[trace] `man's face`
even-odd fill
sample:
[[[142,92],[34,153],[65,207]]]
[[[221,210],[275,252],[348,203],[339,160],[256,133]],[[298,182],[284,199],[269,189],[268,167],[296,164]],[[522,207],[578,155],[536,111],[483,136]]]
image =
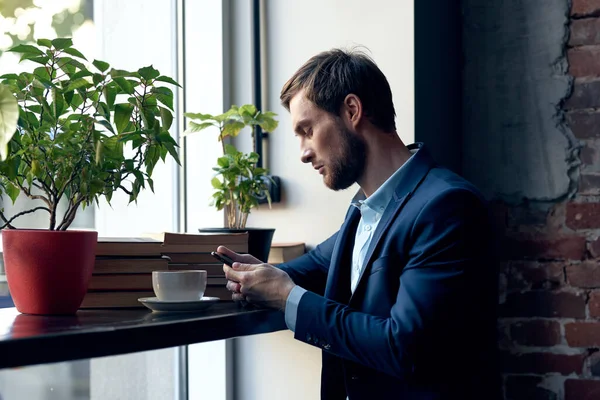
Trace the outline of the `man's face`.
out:
[[[326,186],[336,191],[346,189],[358,180],[363,173],[366,159],[366,145],[363,139],[345,125],[342,119],[319,108],[304,96],[305,92],[301,91],[290,100],[290,111],[292,123],[296,136],[300,138],[301,144],[301,161],[305,163],[311,163],[318,172],[323,175],[323,179]]]

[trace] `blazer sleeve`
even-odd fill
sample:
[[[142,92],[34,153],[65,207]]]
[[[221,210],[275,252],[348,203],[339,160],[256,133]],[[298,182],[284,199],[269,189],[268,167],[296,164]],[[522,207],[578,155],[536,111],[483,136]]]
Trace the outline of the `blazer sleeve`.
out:
[[[338,231],[312,250],[298,258],[289,262],[281,264],[277,267],[287,272],[296,285],[312,292],[320,294],[324,294],[325,286],[334,246],[337,239]]]
[[[429,200],[417,214],[411,230],[409,243],[399,243],[408,253],[407,261],[400,275],[400,284],[396,299],[387,318],[364,313],[310,292],[305,293],[299,303],[296,325],[295,338],[317,346],[338,356],[401,378],[410,373],[414,361],[413,350],[416,344],[437,335],[443,336],[443,331],[462,329],[455,326],[473,298],[469,296],[469,286],[475,285],[470,271],[484,267],[481,262],[488,247],[489,220],[487,209],[482,199],[472,192],[464,189],[449,189]]]

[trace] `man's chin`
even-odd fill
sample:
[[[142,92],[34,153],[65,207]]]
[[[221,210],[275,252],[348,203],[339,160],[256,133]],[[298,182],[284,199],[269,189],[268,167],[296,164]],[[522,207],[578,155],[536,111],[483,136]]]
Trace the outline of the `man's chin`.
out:
[[[336,191],[338,190],[335,185],[335,182],[332,182],[330,178],[329,180],[327,175],[323,175],[323,181],[326,187],[329,189]]]
[[[332,181],[330,178],[329,180],[326,174],[323,179],[325,186],[330,189],[334,191],[338,191],[348,189],[354,182],[348,184],[336,181]]]

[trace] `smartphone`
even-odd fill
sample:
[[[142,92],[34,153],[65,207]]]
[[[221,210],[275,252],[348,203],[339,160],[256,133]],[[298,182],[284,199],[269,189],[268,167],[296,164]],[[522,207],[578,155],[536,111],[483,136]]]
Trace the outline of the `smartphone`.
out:
[[[230,258],[227,256],[213,251],[211,254],[214,257],[218,260],[231,267],[234,261]]]

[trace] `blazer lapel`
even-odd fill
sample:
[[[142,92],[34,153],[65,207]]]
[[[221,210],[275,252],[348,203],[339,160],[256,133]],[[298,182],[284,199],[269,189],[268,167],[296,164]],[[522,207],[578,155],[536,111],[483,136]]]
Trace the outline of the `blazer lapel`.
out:
[[[388,230],[392,222],[411,196],[414,191],[425,178],[430,170],[435,164],[422,144],[419,143],[408,146],[409,149],[420,148],[413,156],[410,163],[406,165],[407,168],[400,183],[397,185],[392,198],[385,210],[379,222],[371,240],[364,260],[364,266],[362,269],[356,289],[351,297],[351,301],[359,290],[365,278],[370,270],[372,259],[378,246],[384,235]]]
[[[337,301],[344,303],[350,298],[350,269],[347,258],[352,256],[352,248],[354,244],[355,233],[360,217],[360,211],[352,205],[343,224],[339,231],[338,237],[332,253],[332,257],[325,290],[325,297]]]

